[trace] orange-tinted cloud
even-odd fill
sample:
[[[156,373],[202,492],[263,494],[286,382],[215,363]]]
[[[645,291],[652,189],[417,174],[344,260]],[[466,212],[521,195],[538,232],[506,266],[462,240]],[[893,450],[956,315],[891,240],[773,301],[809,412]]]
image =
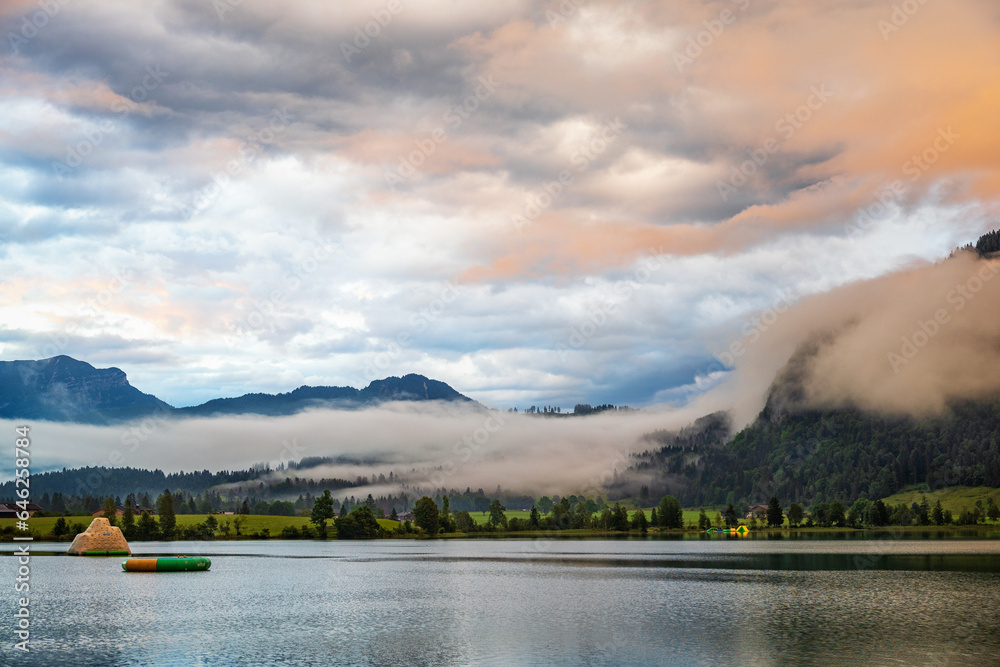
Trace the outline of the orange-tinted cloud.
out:
[[[464,137],[454,139],[442,125],[423,132],[416,132],[407,135],[367,129],[343,139],[332,142],[337,153],[357,163],[381,166],[394,173],[409,174],[405,166],[401,170],[400,165],[408,165],[414,174],[424,172],[439,174],[447,174],[466,169],[474,169],[485,166],[497,166],[501,161],[485,148],[474,145],[475,141]]]
[[[456,44],[481,61],[479,67],[506,81],[514,97],[557,105],[579,104],[622,114],[624,119],[659,117],[663,131],[706,147],[698,158],[724,181],[770,138],[779,147],[738,190],[753,193],[760,202],[724,219],[705,218],[699,225],[652,217],[632,206],[624,193],[614,215],[602,210],[556,216],[560,203],[523,234],[498,241],[490,264],[467,272],[480,278],[595,269],[627,262],[652,244],[674,254],[721,252],[764,241],[775,234],[838,224],[846,227],[888,182],[898,181],[904,186],[895,201],[903,206],[919,203],[938,185],[949,186],[934,193],[945,202],[992,207],[1000,194],[1000,123],[1000,48],[996,39],[1000,13],[993,2],[923,3],[913,15],[894,14],[894,6],[865,3],[771,3],[738,11],[738,3],[705,3],[699,13],[648,6],[627,10],[610,3],[594,3],[553,28],[517,20],[487,35],[475,34]],[[632,45],[631,58],[589,64],[587,51],[572,48],[581,33],[599,38],[602,19],[623,24],[637,17],[621,18],[628,10],[642,13],[641,33],[663,37],[665,48],[655,55]],[[726,9],[737,18],[679,71],[672,57]],[[593,184],[609,174],[595,167],[590,179]],[[642,109],[652,104],[652,117]],[[628,140],[642,141],[638,132]]]

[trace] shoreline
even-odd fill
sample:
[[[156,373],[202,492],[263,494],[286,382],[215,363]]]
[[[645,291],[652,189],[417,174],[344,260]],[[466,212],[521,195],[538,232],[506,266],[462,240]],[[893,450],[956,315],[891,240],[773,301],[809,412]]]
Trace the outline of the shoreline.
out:
[[[644,534],[637,531],[612,531],[585,529],[477,532],[440,534],[433,537],[416,533],[394,534],[368,540],[398,539],[403,540],[507,539],[603,539],[648,541],[667,540],[702,540],[707,541],[725,539],[737,540],[782,539],[845,539],[852,538],[926,540],[953,539],[1000,539],[1000,524],[969,526],[893,526],[860,528],[844,527],[781,528],[752,531],[744,536],[731,533],[708,533],[698,530],[651,530]],[[194,542],[232,542],[251,541],[328,542],[339,541],[336,536],[325,538],[288,538],[278,534],[265,537],[261,535],[219,536]],[[57,539],[50,535],[31,533],[34,542],[62,543],[70,544],[73,536]],[[185,542],[193,540],[132,540],[129,544],[140,544],[162,542]],[[2,535],[0,543],[14,543],[13,536]]]

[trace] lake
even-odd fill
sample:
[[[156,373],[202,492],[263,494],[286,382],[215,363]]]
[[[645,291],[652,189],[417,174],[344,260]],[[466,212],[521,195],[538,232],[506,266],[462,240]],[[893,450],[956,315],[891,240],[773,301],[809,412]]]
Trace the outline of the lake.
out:
[[[609,665],[1000,665],[1000,540],[829,539],[767,539],[762,536],[740,539],[719,537],[678,540],[387,540],[356,542],[281,541],[134,543],[135,555],[209,555],[213,561],[209,573],[123,573],[120,559],[33,555],[31,562],[31,654],[13,650],[16,569],[13,544],[0,544],[0,577],[6,578],[0,659],[3,665],[85,666],[166,665]],[[33,543],[32,552],[64,552],[68,544]]]

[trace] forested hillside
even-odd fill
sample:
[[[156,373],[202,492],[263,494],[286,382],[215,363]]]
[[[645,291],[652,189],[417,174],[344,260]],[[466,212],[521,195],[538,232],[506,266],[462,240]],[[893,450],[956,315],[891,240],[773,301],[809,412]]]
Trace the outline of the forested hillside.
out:
[[[636,456],[627,473],[616,478],[613,491],[619,496],[635,495],[634,488],[641,483],[653,496],[671,493],[689,505],[737,502],[766,503],[774,494],[783,500],[811,504],[824,501],[884,498],[910,485],[924,484],[931,489],[958,485],[1000,487],[1000,397],[990,393],[974,401],[953,403],[944,415],[919,419],[846,409],[821,412],[809,406],[805,389],[810,363],[830,332],[815,332],[792,355],[771,386],[766,404],[756,421],[729,439],[716,416],[704,418],[679,433],[650,433],[645,438],[654,447]],[[974,252],[980,257],[995,257],[1000,250],[1000,231],[993,230],[956,252]]]
[[[92,495],[99,498],[129,494],[158,493],[165,488],[199,494],[221,485],[229,485],[235,494],[253,493],[268,498],[281,498],[328,488],[335,489],[367,485],[371,480],[367,477],[358,477],[353,480],[334,478],[312,479],[297,471],[298,465],[290,464],[278,477],[284,479],[265,486],[259,479],[271,471],[266,465],[243,470],[211,472],[207,470],[166,474],[160,470],[149,470],[129,467],[117,468],[98,466],[33,474],[30,479],[33,498],[39,498],[44,494],[60,493],[69,496]],[[0,484],[0,501],[15,498],[14,480]],[[356,459],[315,459],[311,461],[345,463],[357,463]]]
[[[784,500],[811,504],[835,499],[882,498],[913,484],[925,484],[932,489],[957,485],[1000,487],[1000,402],[957,404],[944,416],[917,420],[901,417],[887,417],[855,411],[804,412],[784,415],[772,421],[763,416],[722,446],[706,438],[699,446],[678,447],[674,442],[638,456],[631,472],[653,474],[650,483],[656,493],[673,492],[687,505],[727,503],[742,500],[752,504],[766,502],[773,494]]]

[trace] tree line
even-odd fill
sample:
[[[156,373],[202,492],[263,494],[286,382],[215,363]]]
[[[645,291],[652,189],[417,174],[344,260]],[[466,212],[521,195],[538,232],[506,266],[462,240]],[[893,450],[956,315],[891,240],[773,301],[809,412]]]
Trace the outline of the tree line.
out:
[[[377,484],[391,484],[395,482],[394,474],[373,476],[358,476],[354,479],[326,478],[317,479],[289,474],[277,482],[265,482],[260,478],[282,470],[273,470],[269,465],[260,465],[244,470],[211,472],[207,470],[166,474],[162,471],[128,467],[117,468],[98,466],[44,472],[32,474],[32,494],[47,495],[61,494],[68,501],[72,498],[97,498],[100,505],[104,498],[123,492],[141,494],[157,493],[160,489],[169,488],[192,495],[201,495],[223,485],[230,486],[232,496],[247,497],[254,496],[263,500],[318,493],[327,488],[349,489]],[[13,498],[15,494],[14,480],[0,484],[0,498]],[[290,464],[288,470],[298,470],[298,464]]]
[[[638,494],[640,483],[649,486],[652,494],[673,493],[687,506],[711,506],[765,502],[772,494],[810,505],[842,499],[885,498],[909,486],[923,485],[932,490],[956,485],[1000,487],[1000,402],[956,402],[945,415],[920,419],[869,414],[856,410],[806,411],[779,416],[763,413],[758,420],[730,438],[721,418],[712,416],[686,432],[649,434],[646,439],[659,446],[635,455],[628,471],[614,477],[608,492],[618,497]]]

